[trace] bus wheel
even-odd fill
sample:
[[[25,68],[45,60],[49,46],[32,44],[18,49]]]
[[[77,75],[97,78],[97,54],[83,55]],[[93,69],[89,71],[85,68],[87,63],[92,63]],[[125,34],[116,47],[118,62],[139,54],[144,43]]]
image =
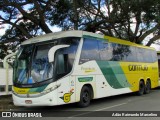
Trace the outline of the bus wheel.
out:
[[[80,98],[80,102],[78,104],[79,107],[85,107],[89,106],[91,98],[91,91],[89,87],[85,86],[84,85],[81,91]]]
[[[145,90],[144,93],[147,94],[150,92],[151,88],[151,84],[149,80],[148,79],[145,86]]]
[[[138,95],[143,95],[145,90],[145,86],[144,81],[141,80],[139,83],[139,88]]]

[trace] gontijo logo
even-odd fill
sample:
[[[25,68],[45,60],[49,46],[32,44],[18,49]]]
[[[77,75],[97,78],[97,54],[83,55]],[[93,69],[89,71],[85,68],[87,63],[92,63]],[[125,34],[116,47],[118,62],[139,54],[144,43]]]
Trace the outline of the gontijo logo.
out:
[[[129,71],[148,71],[148,66],[147,65],[141,66],[143,65],[129,65],[128,67]]]

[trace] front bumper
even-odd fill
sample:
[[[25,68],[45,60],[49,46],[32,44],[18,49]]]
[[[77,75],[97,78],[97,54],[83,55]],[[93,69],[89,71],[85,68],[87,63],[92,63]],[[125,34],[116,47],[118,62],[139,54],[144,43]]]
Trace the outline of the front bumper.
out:
[[[17,106],[52,106],[57,105],[57,96],[56,92],[51,92],[44,95],[35,97],[34,98],[32,94],[32,97],[26,97],[22,96],[22,98],[20,95],[16,95],[15,93],[12,94],[13,100],[14,105]],[[31,101],[31,103],[26,103],[26,101]]]

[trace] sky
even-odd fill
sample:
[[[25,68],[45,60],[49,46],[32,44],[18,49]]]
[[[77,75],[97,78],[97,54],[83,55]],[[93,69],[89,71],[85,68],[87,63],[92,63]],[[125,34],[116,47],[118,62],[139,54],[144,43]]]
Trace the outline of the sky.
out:
[[[53,31],[51,32],[58,32],[62,30],[62,29],[56,26],[50,27],[52,26],[48,27]],[[154,44],[152,44],[151,47],[153,47],[157,50],[155,51],[160,51],[160,45]],[[0,35],[1,37],[4,33],[5,35],[5,29],[3,28],[4,29],[0,29]],[[148,37],[148,38],[153,36],[151,35],[149,36]],[[144,44],[145,44],[145,43],[144,42]]]
[[[58,32],[62,30],[62,29],[56,26],[51,27],[50,25],[49,27],[52,31],[53,32]],[[5,34],[5,30],[7,29],[4,29],[8,27],[7,26],[1,29],[0,30],[0,36],[4,35]]]
[[[48,24],[47,24],[52,31],[53,32],[58,32],[63,30],[57,26],[51,26]],[[8,25],[4,25],[3,27],[5,28],[0,28],[0,36],[4,35],[5,33],[5,29],[8,28]],[[151,47],[153,47],[158,51],[160,51],[160,45],[152,44]],[[151,35],[147,36],[146,41],[153,37],[152,33]],[[106,12],[107,8],[103,7],[102,6],[102,11],[106,11],[104,12],[108,13]],[[135,25],[133,23],[132,27],[133,31],[135,29]],[[29,6],[27,6],[29,5],[25,6],[26,11],[27,10]],[[144,40],[143,44],[145,45],[146,43]],[[134,18],[133,17],[133,21],[135,21],[136,22]]]
[[[5,29],[0,29],[0,36],[1,36],[5,33]]]
[[[49,27],[52,31],[53,32],[58,32],[63,30],[59,27],[57,26],[53,26],[51,27],[50,25]]]
[[[157,50],[155,51],[160,51],[160,45],[154,44],[152,44],[151,47],[153,47]]]

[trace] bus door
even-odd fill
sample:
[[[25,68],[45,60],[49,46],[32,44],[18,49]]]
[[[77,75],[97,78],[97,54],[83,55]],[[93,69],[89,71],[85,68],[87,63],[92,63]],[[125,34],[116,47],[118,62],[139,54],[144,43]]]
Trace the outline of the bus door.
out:
[[[59,79],[57,81],[57,86],[59,86],[58,89],[58,97],[57,95],[58,104],[62,104],[69,103],[72,101],[74,102],[74,98],[72,94],[73,94],[75,88],[74,87],[74,77],[73,77],[69,74],[71,74],[71,68],[69,64],[70,64],[69,62],[68,55],[66,54],[58,54],[57,59],[57,64],[56,62],[57,68],[56,66],[57,70],[56,69],[57,78],[55,79]],[[70,98],[73,97],[72,99]]]

